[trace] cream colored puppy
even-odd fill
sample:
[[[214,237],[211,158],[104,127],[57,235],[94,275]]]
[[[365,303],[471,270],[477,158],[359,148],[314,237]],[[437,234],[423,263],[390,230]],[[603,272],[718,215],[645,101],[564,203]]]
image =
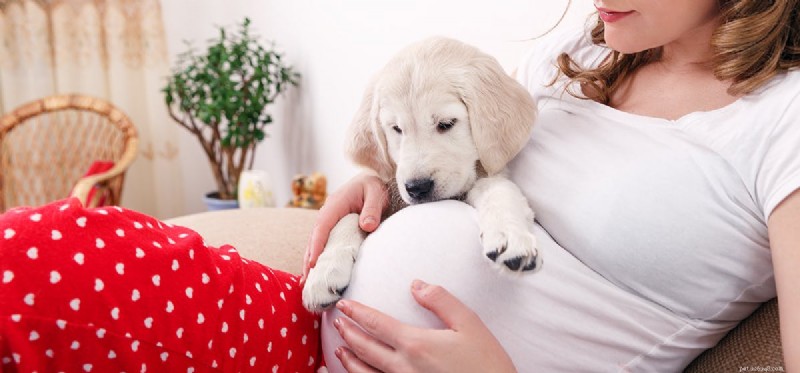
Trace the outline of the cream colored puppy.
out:
[[[505,165],[524,147],[536,116],[535,104],[527,91],[506,73],[495,59],[473,47],[452,39],[432,38],[408,47],[395,56],[371,82],[349,130],[347,153],[356,163],[369,169],[387,183],[394,196],[390,213],[407,205],[449,199],[461,199],[475,207],[478,213],[484,254],[509,271],[528,271],[541,267],[535,239],[529,229],[534,216],[519,188],[503,176]],[[350,214],[342,219],[332,230],[325,248],[308,277],[303,290],[303,302],[307,309],[318,312],[335,304],[349,284],[352,267],[366,234],[358,228],[358,214]]]

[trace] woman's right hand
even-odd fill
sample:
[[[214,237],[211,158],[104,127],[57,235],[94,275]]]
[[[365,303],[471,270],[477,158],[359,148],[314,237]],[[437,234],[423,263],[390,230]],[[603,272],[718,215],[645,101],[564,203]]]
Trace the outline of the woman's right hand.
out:
[[[388,207],[389,201],[388,193],[385,183],[376,176],[364,173],[355,177],[345,184],[328,198],[320,210],[310,240],[305,253],[301,283],[304,283],[310,269],[314,267],[319,256],[323,250],[331,231],[341,218],[351,213],[359,213],[359,227],[366,232],[372,232],[379,226],[383,211]]]

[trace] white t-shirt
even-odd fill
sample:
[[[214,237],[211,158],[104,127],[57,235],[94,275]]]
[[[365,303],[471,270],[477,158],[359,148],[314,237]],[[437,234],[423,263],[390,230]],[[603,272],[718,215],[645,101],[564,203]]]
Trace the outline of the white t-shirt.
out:
[[[556,34],[539,42],[519,67],[516,77],[536,98],[540,113],[530,141],[510,166],[511,178],[519,184],[537,215],[535,232],[545,265],[535,274],[514,275],[496,269],[482,254],[475,212],[465,204],[450,201],[414,206],[398,212],[367,239],[357,261],[352,281],[344,297],[362,301],[403,321],[419,326],[442,327],[441,321],[415,303],[409,293],[409,284],[414,277],[444,286],[481,316],[521,371],[602,372],[616,371],[649,372],[680,371],[697,355],[714,344],[761,303],[776,296],[766,222],[773,208],[800,185],[800,71],[779,75],[764,88],[716,111],[692,113],[674,121],[628,114],[592,101],[576,99],[563,90],[565,79],[550,87],[546,86],[556,72],[554,62],[558,53],[567,52],[581,65],[596,65],[609,50],[591,44],[584,32],[565,36]],[[331,322],[339,313],[325,314],[322,337],[326,360],[333,373],[341,370],[333,351],[341,342]]]
[[[756,92],[714,111],[690,113],[674,121],[625,113],[594,101],[575,98],[563,90],[569,81],[562,77],[554,86],[546,86],[557,73],[553,61],[560,52],[567,52],[582,66],[596,66],[610,51],[592,44],[587,33],[550,39],[528,56],[518,72],[518,80],[532,92],[541,112],[528,146],[511,165],[512,176],[529,199],[541,225],[568,251],[614,284],[687,318],[718,321],[743,319],[759,303],[775,296],[766,220],[776,205],[800,186],[800,70],[781,75]]]

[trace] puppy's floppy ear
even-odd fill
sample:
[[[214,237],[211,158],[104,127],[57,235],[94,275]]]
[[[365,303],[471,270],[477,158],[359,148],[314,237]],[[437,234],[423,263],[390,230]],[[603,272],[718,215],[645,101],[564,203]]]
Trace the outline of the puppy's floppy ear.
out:
[[[372,170],[383,180],[387,181],[394,177],[394,164],[389,157],[385,133],[379,121],[379,99],[376,89],[378,80],[376,76],[368,85],[356,114],[348,130],[345,151],[354,163]]]
[[[492,57],[480,52],[466,64],[466,72],[460,76],[459,93],[467,108],[473,136],[483,168],[491,175],[500,172],[506,165],[522,148],[528,140],[531,129],[537,114],[536,106],[528,91],[512,78],[506,74],[498,62]]]

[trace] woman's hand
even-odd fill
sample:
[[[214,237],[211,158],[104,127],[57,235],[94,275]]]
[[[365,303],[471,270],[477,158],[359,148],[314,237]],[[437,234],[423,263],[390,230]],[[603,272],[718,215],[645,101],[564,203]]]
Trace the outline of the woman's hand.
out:
[[[423,329],[404,324],[376,310],[351,300],[341,300],[336,307],[351,319],[339,318],[333,322],[348,347],[340,347],[334,352],[349,372],[474,372],[517,372],[509,356],[476,314],[443,288],[416,280],[412,285],[412,293],[417,302],[437,315],[446,324],[447,329]]]
[[[351,213],[360,213],[359,224],[361,229],[367,232],[372,232],[378,227],[383,212],[388,206],[388,193],[385,183],[375,176],[367,174],[362,174],[355,177],[330,196],[320,210],[310,241],[305,253],[301,284],[305,281],[310,269],[314,267],[319,256],[323,250],[331,231],[341,218]]]

